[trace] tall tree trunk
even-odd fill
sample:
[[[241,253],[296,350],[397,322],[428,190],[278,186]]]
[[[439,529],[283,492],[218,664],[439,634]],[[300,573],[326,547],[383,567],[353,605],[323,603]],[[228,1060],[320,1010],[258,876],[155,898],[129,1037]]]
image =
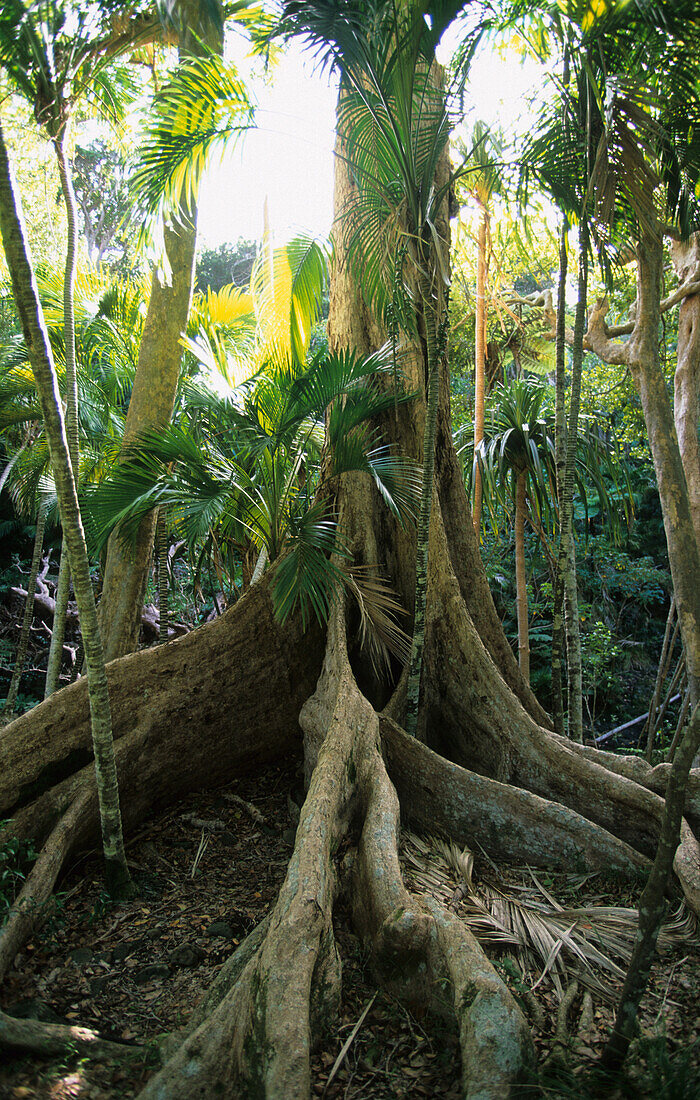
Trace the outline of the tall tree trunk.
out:
[[[579,227],[579,264],[578,293],[575,317],[572,356],[571,390],[566,441],[566,460],[562,497],[560,503],[560,546],[558,560],[558,568],[563,580],[568,681],[568,731],[571,738],[579,743],[583,740],[582,673],[573,516],[576,451],[577,447],[583,355],[583,342],[586,314],[588,274],[588,223],[583,217]]]
[[[46,505],[41,505],[37,514],[33,553],[27,583],[27,594],[23,618],[12,677],[3,709],[3,717],[7,717],[13,713],[15,706],[20,683],[26,660],[31,625],[33,620],[34,599],[43,546],[46,521]]]
[[[163,283],[157,271],[153,272],[151,293],[122,442],[122,455],[143,432],[163,429],[171,420],[179,379],[182,351],[180,340],[187,323],[194,281],[197,211],[183,202],[182,220],[176,225],[164,227],[165,250],[170,268],[169,283]],[[111,536],[108,545],[100,610],[100,621],[107,661],[133,651],[138,645],[141,615],[153,548],[156,517],[152,512],[140,525],[134,547],[126,547],[116,531]],[[180,58],[200,55],[209,48],[223,50],[220,33],[204,7],[191,0],[180,0]],[[215,0],[219,13],[221,9],[219,0]]]
[[[691,514],[688,490],[676,433],[673,415],[659,358],[659,342],[661,287],[663,264],[663,247],[661,234],[648,230],[637,245],[637,298],[634,328],[629,340],[624,344],[610,338],[605,323],[607,300],[600,300],[590,315],[587,343],[603,361],[628,366],[640,397],[653,459],[662,511],[678,617],[686,661],[691,704],[696,706],[700,692],[700,586],[697,579],[700,574],[700,553]]]
[[[67,221],[67,237],[63,292],[64,320],[64,337],[66,368],[66,430],[72,467],[77,485],[79,485],[79,423],[74,300],[75,281],[77,265],[77,205],[73,186],[71,168],[66,153],[66,144],[68,137],[67,120],[54,142]],[[66,541],[64,537],[62,543],[58,585],[56,593],[52,635],[50,643],[45,690],[45,698],[56,690],[62,661],[67,609],[70,592],[70,567]]]
[[[678,321],[677,364],[674,376],[674,417],[680,452],[688,490],[690,508],[696,539],[700,546],[700,444],[698,438],[698,424],[700,420],[700,294],[696,293],[683,298],[680,306]],[[671,241],[671,254],[680,284],[700,278],[700,233],[695,233],[687,243]]]
[[[562,221],[559,255],[559,273],[556,326],[555,409],[555,463],[557,500],[561,525],[561,508],[564,495],[564,485],[566,466],[566,410],[565,397],[566,375],[566,284],[568,273],[568,225],[566,219]],[[562,676],[565,641],[563,615],[563,578],[561,569],[556,567],[552,589],[553,597],[552,654],[551,660],[552,678],[552,710],[554,730],[561,735],[565,733]]]
[[[442,318],[438,318],[435,281],[434,277],[422,280],[424,330],[425,330],[427,395],[423,441],[423,463],[416,549],[416,569],[413,636],[409,661],[406,699],[405,728],[408,735],[415,736],[418,728],[421,677],[425,636],[425,617],[430,527],[433,502],[433,488],[435,465],[435,450],[439,388],[439,372],[438,323],[442,324]]]
[[[118,729],[117,751],[131,825],[141,823],[150,807],[178,798],[186,786],[214,785],[292,749],[300,719],[309,787],[287,876],[271,918],[227,964],[185,1032],[173,1037],[173,1055],[142,1093],[142,1100],[253,1096],[308,1100],[310,1050],[321,1027],[333,1024],[340,978],[332,916],[337,894],[344,889],[333,855],[347,839],[353,872],[344,893],[379,980],[415,1006],[438,1008],[460,1035],[465,1097],[498,1100],[512,1094],[530,1047],[523,1018],[501,981],[454,915],[406,890],[398,857],[401,815],[421,831],[443,830],[461,845],[472,839],[497,857],[638,874],[657,845],[667,770],[583,748],[546,731],[531,715],[541,713],[527,688],[493,609],[452,441],[447,364],[441,359],[435,455],[435,505],[430,530],[423,685],[426,744],[405,734],[394,719],[404,707],[405,676],[386,684],[373,675],[342,595],[334,604],[324,643],[320,629],[302,633],[298,618],[275,624],[268,573],[220,618],[172,644],[124,657],[108,667]],[[0,809],[14,810],[17,834],[46,838],[66,804],[84,788],[84,774],[71,774],[53,787],[47,763],[86,750],[85,685],[79,682],[13,723],[0,740]],[[382,570],[408,610],[415,593],[415,530],[395,523],[370,480],[357,475],[341,480],[336,502],[349,552],[356,563]],[[361,353],[382,346],[386,336],[367,308],[343,252],[341,232],[331,284],[330,346],[351,346]],[[423,350],[416,347],[403,360],[409,386],[419,394],[416,401],[382,417],[381,430],[397,451],[420,458],[426,384]],[[695,911],[700,911],[695,842],[686,823],[675,863]],[[342,155],[337,161],[337,210],[343,210],[353,183]],[[89,837],[95,811],[88,810],[60,853]],[[700,821],[700,795],[694,782],[685,809]],[[26,790],[43,776],[38,799],[27,802]]]
[[[527,507],[527,472],[523,470],[517,474],[515,510],[515,564],[518,637],[518,652],[519,666],[524,678],[529,682],[530,663],[527,582],[524,537],[525,520]]]
[[[86,547],[51,350],[28,252],[20,208],[16,199],[4,137],[0,125],[0,227],[15,300],[42,410],[64,531],[68,544],[70,559],[87,658],[92,734],[107,885],[112,892],[119,893],[128,886],[129,876],[124,851],[105,664],[98,624]]]
[[[486,283],[487,209],[479,202],[478,211],[477,259],[476,286],[475,333],[475,385],[474,408],[474,452],[475,458],[484,434],[485,374],[486,340]],[[481,531],[482,494],[483,490],[480,465],[475,461],[474,469],[473,523],[477,539],[480,543]]]

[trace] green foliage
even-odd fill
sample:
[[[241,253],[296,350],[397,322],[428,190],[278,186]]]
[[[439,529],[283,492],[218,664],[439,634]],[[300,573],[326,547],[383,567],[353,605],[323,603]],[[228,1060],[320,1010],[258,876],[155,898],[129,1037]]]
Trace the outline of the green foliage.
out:
[[[204,248],[198,256],[196,268],[196,284],[199,290],[206,293],[207,288],[216,291],[230,283],[238,287],[248,287],[258,250],[257,243],[240,238],[236,244],[224,243],[215,248]]]
[[[32,840],[19,839],[9,833],[4,838],[0,839],[0,925],[6,922],[11,907],[25,880],[31,865],[36,858],[37,853]],[[0,829],[5,829],[11,823],[7,821],[0,821]]]
[[[154,238],[164,218],[187,224],[191,211],[195,209],[201,179],[209,158],[214,150],[222,151],[253,125],[253,110],[245,87],[234,68],[215,55],[204,58],[193,58],[181,64],[171,75],[167,83],[155,96],[148,121],[138,144],[138,156],[131,178],[132,191],[144,217],[144,233]]]
[[[133,537],[143,516],[154,507],[165,506],[171,523],[192,548],[213,536],[218,546],[232,543],[242,551],[250,544],[265,552],[270,562],[280,560],[274,580],[278,614],[284,619],[298,601],[304,617],[311,611],[324,618],[332,589],[339,577],[339,567],[330,557],[345,554],[325,499],[339,474],[359,470],[371,476],[390,509],[401,519],[413,515],[416,481],[413,464],[389,454],[369,425],[375,417],[412,397],[376,386],[377,373],[387,373],[392,366],[387,349],[373,356],[361,357],[348,352],[320,353],[299,374],[280,364],[225,399],[199,386],[202,404],[221,426],[215,437],[209,436],[205,449],[183,426],[172,426],[160,435],[143,437],[107,481],[85,496],[85,510],[102,543],[117,524],[124,539]],[[321,466],[320,453],[327,416],[329,459]]]

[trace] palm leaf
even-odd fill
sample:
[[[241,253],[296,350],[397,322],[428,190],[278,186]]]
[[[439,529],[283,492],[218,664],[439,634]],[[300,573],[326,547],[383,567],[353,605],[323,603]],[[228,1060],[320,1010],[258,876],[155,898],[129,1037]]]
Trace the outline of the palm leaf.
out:
[[[233,68],[216,55],[186,61],[172,74],[167,84],[155,97],[150,117],[139,144],[139,154],[131,176],[131,187],[136,200],[141,206],[148,230],[152,232],[162,217],[186,223],[195,206],[201,180],[209,155],[215,150],[222,152],[253,125],[253,108],[244,85]]]
[[[485,875],[477,885],[473,878],[473,854],[441,839],[404,833],[402,837],[402,857],[409,889],[430,894],[457,912],[484,946],[509,947],[515,950],[525,971],[531,975],[534,986],[548,979],[560,998],[573,976],[606,1001],[615,1001],[631,955],[637,931],[638,911],[634,908],[593,905],[572,908],[561,906],[530,869],[509,868],[509,879],[520,879],[517,884],[502,885]],[[682,906],[663,926],[659,939],[660,949],[697,940],[696,919]]]

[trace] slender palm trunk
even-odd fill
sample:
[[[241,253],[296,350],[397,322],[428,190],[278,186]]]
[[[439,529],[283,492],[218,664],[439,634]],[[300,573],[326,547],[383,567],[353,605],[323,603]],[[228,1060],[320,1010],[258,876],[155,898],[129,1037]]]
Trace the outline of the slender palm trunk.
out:
[[[555,414],[555,462],[557,499],[561,522],[561,506],[564,493],[564,483],[566,464],[565,354],[566,324],[566,283],[568,272],[568,226],[565,219],[562,224],[559,254],[559,274],[556,331]],[[564,714],[562,680],[563,658],[565,641],[563,617],[563,579],[561,571],[557,566],[553,586],[553,612],[551,669],[552,673],[552,712],[554,727],[557,733],[564,734]]]
[[[529,683],[530,657],[529,651],[528,604],[524,536],[525,519],[527,508],[527,471],[518,472],[516,486],[515,533],[515,563],[519,666],[525,680]]]
[[[32,560],[27,582],[27,594],[22,624],[13,673],[3,711],[3,717],[8,717],[13,713],[26,660],[31,625],[33,620],[34,599],[35,595],[37,578],[39,571],[43,546],[46,521],[46,506],[42,505],[38,510]]]
[[[475,458],[484,434],[486,323],[486,265],[487,213],[486,208],[479,204],[476,287],[475,332],[475,388],[474,411],[474,448]],[[474,471],[473,523],[477,539],[480,543],[480,535],[483,491],[480,466],[475,461]]]
[[[112,892],[119,893],[128,886],[129,876],[124,850],[109,700],[103,650],[99,631],[88,558],[53,359],[27,246],[21,212],[16,196],[1,124],[0,125],[0,228],[15,299],[41,405],[65,536],[67,541],[87,660],[92,736],[107,885]]]
[[[54,143],[67,219],[67,240],[63,290],[65,355],[66,365],[66,428],[71,462],[77,485],[79,481],[79,427],[74,305],[74,292],[77,261],[77,207],[72,180],[72,175],[66,152],[67,123]],[[70,591],[70,567],[65,536],[62,541],[58,584],[56,593],[53,626],[50,644],[45,687],[45,698],[54,692],[58,684],[62,660],[67,610]]]
[[[665,630],[654,689],[648,710],[647,717],[639,737],[639,745],[646,741],[647,750],[646,757],[650,761],[653,746],[656,717],[658,710],[662,687],[667,674],[670,657],[674,648],[680,624],[676,620],[672,635],[676,610],[674,597],[672,596],[666,623]]]
[[[582,217],[579,229],[579,263],[578,294],[575,317],[572,356],[571,391],[566,441],[566,461],[562,497],[560,503],[560,545],[558,565],[563,580],[568,681],[568,736],[580,743],[583,739],[582,672],[580,632],[573,523],[573,504],[583,356],[583,340],[586,314],[588,274],[588,225],[586,219]]]
[[[432,506],[439,385],[437,319],[433,280],[425,277],[422,281],[427,369],[426,411],[423,444],[423,460],[420,509],[418,522],[416,556],[416,578],[413,632],[408,672],[405,719],[405,730],[414,737],[417,733],[422,662],[425,639],[425,619],[430,521]]]
[[[167,529],[165,519],[164,509],[161,507],[158,511],[156,530],[157,560],[159,623],[159,644],[166,642],[168,638],[169,624],[169,590],[167,568]]]

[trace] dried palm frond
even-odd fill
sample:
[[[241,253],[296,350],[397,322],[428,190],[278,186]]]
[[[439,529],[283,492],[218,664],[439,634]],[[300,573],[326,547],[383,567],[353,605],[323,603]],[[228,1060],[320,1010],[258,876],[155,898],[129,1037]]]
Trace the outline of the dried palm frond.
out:
[[[356,600],[360,614],[359,640],[361,648],[367,652],[373,668],[378,675],[387,674],[390,669],[390,655],[395,656],[402,666],[407,662],[410,649],[410,637],[400,625],[399,619],[407,614],[390,584],[378,574],[374,567],[354,565],[346,570],[348,585]]]
[[[402,855],[408,887],[418,893],[429,893],[462,917],[482,945],[509,946],[517,956],[524,972],[533,975],[532,989],[548,978],[560,999],[573,977],[606,1000],[615,1000],[619,981],[624,978],[636,935],[638,914],[635,908],[598,905],[563,907],[545,888],[530,868],[519,869],[523,882],[503,887],[483,878],[476,886],[473,875],[474,857],[469,850],[435,837],[421,837],[407,832],[403,834]],[[659,938],[659,947],[662,951],[676,944],[697,940],[697,926],[694,916],[683,905],[664,923]]]

